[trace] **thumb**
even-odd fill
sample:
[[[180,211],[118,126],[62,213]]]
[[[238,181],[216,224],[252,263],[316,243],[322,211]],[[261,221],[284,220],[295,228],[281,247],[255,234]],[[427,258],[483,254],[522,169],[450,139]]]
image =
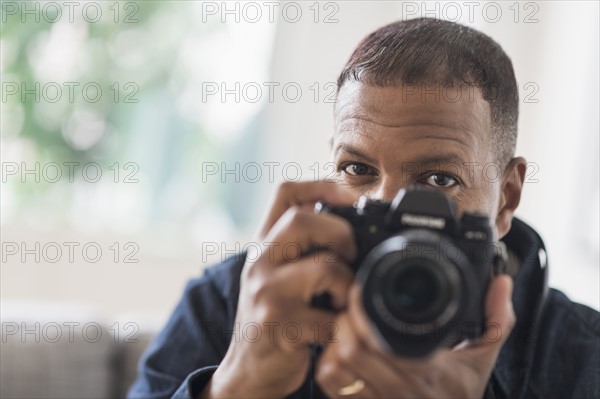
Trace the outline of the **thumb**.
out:
[[[486,327],[483,339],[489,341],[494,341],[494,335],[496,336],[496,340],[504,343],[510,334],[516,322],[516,316],[514,310],[512,301],[513,283],[512,277],[505,275],[500,275],[491,281],[486,300]]]
[[[453,352],[467,363],[484,374],[488,378],[504,343],[508,338],[515,324],[516,320],[511,298],[513,289],[513,282],[511,277],[507,275],[501,275],[491,280],[486,299],[486,327],[481,337],[476,341],[469,345],[464,349]]]
[[[473,343],[470,349],[489,355],[494,359],[499,353],[502,346],[509,336],[516,322],[516,317],[514,311],[512,302],[513,282],[512,277],[505,275],[501,275],[494,278],[490,283],[486,299],[486,320],[485,329],[480,339]]]

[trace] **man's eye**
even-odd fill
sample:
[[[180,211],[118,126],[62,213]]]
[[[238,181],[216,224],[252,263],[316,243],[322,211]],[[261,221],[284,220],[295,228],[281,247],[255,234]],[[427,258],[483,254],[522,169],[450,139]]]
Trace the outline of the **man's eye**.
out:
[[[449,188],[459,184],[458,179],[450,175],[443,173],[434,173],[426,177],[424,183],[436,188]]]
[[[359,176],[368,174],[372,174],[372,171],[370,167],[362,163],[347,163],[340,166],[340,170],[351,176]]]

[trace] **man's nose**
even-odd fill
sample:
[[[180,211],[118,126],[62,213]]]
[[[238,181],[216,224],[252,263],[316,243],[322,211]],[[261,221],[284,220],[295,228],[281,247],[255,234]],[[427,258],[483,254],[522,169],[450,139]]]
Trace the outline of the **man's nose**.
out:
[[[391,202],[398,192],[399,190],[407,188],[408,184],[403,181],[401,177],[385,177],[379,181],[381,182],[370,192],[369,198],[379,200],[383,200]]]

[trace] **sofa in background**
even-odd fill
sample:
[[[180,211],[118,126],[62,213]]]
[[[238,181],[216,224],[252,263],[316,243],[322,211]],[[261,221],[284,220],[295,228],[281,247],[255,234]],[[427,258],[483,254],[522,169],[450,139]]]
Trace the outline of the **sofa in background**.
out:
[[[122,398],[135,377],[138,360],[156,332],[134,321],[112,322],[108,323],[85,309],[69,306],[23,303],[16,304],[2,302],[0,316],[1,325],[0,356],[0,399],[67,398],[85,399]]]

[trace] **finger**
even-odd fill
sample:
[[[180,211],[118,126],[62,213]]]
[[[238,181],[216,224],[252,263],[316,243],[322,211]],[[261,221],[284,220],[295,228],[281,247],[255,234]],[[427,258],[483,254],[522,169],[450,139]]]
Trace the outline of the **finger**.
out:
[[[366,312],[362,304],[362,286],[359,282],[355,281],[351,287],[348,298],[348,316],[351,324],[354,330],[360,338],[363,343],[369,348],[380,353],[384,354],[388,353],[389,349],[386,343],[382,341],[382,339]]]
[[[383,356],[364,345],[360,345],[356,356],[361,360],[358,362],[349,363],[347,367],[351,368],[354,373],[366,382],[366,386],[376,393],[376,397],[393,397],[389,395],[399,394],[396,389],[400,381],[406,378],[404,371],[390,366],[390,362],[386,361]]]
[[[336,322],[339,329],[337,342],[327,345],[317,367],[317,380],[326,388],[326,392],[332,397],[351,397],[356,398],[361,397],[380,397],[381,393],[376,382],[382,378],[366,371],[370,363],[367,359],[373,356],[367,352],[354,332],[348,320],[347,315],[343,314],[337,318]],[[361,380],[365,383],[360,391],[352,395],[347,396],[341,395],[340,389],[353,385],[357,380]],[[386,371],[386,376],[394,380],[396,379]]]
[[[348,369],[342,367],[336,369],[335,373],[324,376],[320,376],[317,373],[317,382],[326,395],[331,398],[346,398],[350,399],[355,398],[368,398],[370,399],[382,397],[379,393],[373,390],[372,386]],[[360,390],[353,394],[349,394],[348,389],[360,381],[362,386]]]
[[[502,275],[493,279],[488,290],[486,301],[486,328],[481,339],[476,342],[476,345],[486,346],[492,348],[499,348],[507,339],[515,324],[516,318],[513,307],[512,301],[513,281],[511,277],[506,275]]]
[[[366,354],[362,356],[362,376],[369,381],[379,381],[376,389],[385,397],[396,394],[395,388],[401,379],[413,385],[419,383],[419,377],[425,374],[432,374],[430,364],[422,359],[411,359],[398,357],[392,353],[376,334],[361,304],[361,297],[362,291],[359,283],[354,283],[350,290],[348,310],[348,319],[352,330],[356,335]]]
[[[335,205],[351,205],[357,198],[347,189],[331,181],[321,181],[317,182],[285,182],[279,186],[272,205],[260,232],[260,239],[265,237],[280,217],[291,207],[295,205],[314,205],[318,201],[323,201]]]
[[[315,247],[324,248],[334,253],[347,262],[352,262],[356,256],[357,252],[356,245],[352,228],[348,222],[337,216],[329,214],[316,214],[311,211],[297,207],[292,207],[286,211],[273,227],[265,239],[269,256],[269,262],[274,266],[286,263],[297,261],[304,255]]]
[[[369,347],[373,348],[377,347],[376,337],[372,328],[370,320],[366,314],[362,304],[362,285],[357,281],[355,281],[350,290],[348,301],[348,316],[351,324],[359,336]]]
[[[347,304],[349,291],[353,281],[354,275],[349,265],[343,262],[333,253],[326,251],[318,251],[288,266],[277,269],[272,275],[272,284],[285,287],[283,294],[287,297],[301,298],[305,304],[309,304],[314,296],[327,292],[332,296],[333,306],[337,309],[344,308]]]
[[[341,366],[330,359],[331,355],[330,356],[326,350],[318,362],[315,377],[316,381],[329,398],[334,398],[338,397],[339,388],[352,384],[357,378],[348,369]]]
[[[290,309],[285,316],[279,317],[270,324],[274,336],[279,342],[281,348],[289,352],[292,352],[306,349],[308,344],[317,343],[323,343],[329,341],[337,330],[336,317],[335,313],[323,310],[308,307],[302,304],[295,309]]]
[[[337,318],[340,330],[340,342],[335,349],[334,356],[337,356],[339,362],[344,368],[349,370],[355,376],[353,381],[347,383],[353,383],[357,378],[365,381],[365,388],[356,396],[365,397],[381,397],[383,392],[381,383],[383,376],[372,373],[368,368],[376,362],[372,352],[368,350],[358,335],[347,314],[345,314]],[[396,380],[397,376],[390,375],[388,370],[384,375],[392,381]],[[335,345],[329,345],[333,349]]]
[[[509,336],[515,324],[516,320],[511,298],[513,287],[513,282],[511,277],[506,275],[501,275],[494,278],[490,284],[486,300],[486,327],[482,336],[463,350],[458,350],[454,353],[464,353],[477,361],[481,365],[481,361],[487,361],[487,366],[491,369],[493,366],[502,346]]]

